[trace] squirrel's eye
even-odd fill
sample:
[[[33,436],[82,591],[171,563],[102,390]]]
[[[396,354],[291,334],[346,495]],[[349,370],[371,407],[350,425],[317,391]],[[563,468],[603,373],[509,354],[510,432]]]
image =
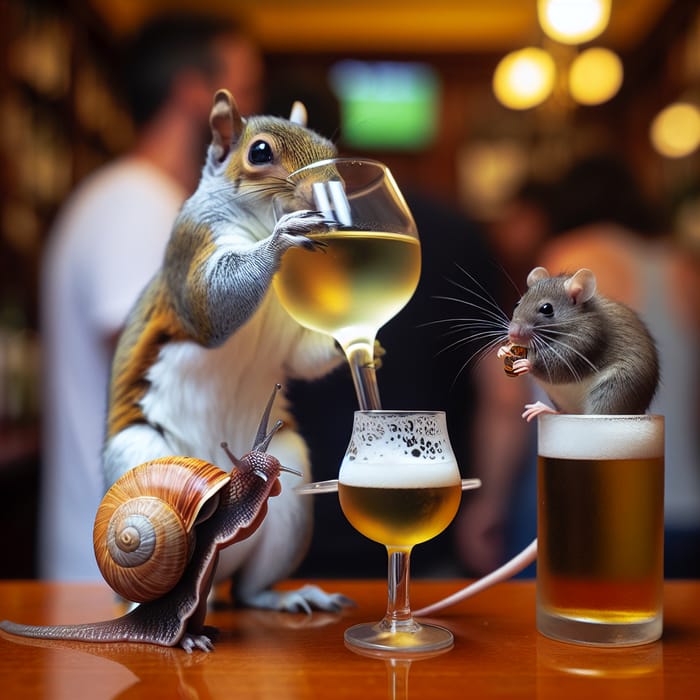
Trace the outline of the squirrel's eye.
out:
[[[251,164],[256,165],[260,165],[269,163],[273,161],[274,157],[272,148],[268,142],[262,140],[258,140],[251,145],[248,154],[248,159]]]
[[[554,312],[554,309],[551,303],[545,303],[538,309],[539,313],[540,313],[546,316],[552,316]]]

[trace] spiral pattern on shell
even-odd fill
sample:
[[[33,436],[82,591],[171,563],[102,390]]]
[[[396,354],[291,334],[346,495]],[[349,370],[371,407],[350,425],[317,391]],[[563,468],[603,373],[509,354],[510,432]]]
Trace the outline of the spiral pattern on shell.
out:
[[[206,511],[207,516],[213,512],[210,501],[231,478],[230,474],[210,463],[192,458],[168,457],[144,463],[132,469],[115,482],[104,497],[98,510],[93,531],[93,541],[97,563],[104,578],[115,591],[128,600],[142,602],[159,598],[173,588],[182,575],[191,553],[194,539],[194,525]]]

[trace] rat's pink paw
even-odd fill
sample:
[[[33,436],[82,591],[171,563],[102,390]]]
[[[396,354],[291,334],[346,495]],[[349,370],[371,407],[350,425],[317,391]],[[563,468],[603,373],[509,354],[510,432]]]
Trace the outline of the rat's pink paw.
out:
[[[520,416],[530,423],[535,417],[541,414],[555,414],[559,412],[540,401],[534,403],[525,405],[525,410]]]
[[[522,358],[514,361],[512,367],[514,373],[519,376],[528,373],[532,368],[532,364],[530,360],[526,358]]]

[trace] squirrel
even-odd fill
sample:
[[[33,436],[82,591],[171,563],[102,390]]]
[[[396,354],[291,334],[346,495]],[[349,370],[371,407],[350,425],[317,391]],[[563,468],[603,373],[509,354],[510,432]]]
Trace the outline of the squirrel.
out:
[[[306,210],[275,218],[274,198],[294,198],[294,187],[286,179],[290,173],[308,164],[336,156],[335,145],[306,127],[306,110],[300,102],[294,104],[289,120],[270,116],[241,117],[231,93],[221,89],[215,93],[210,118],[212,136],[198,188],[184,204],[175,221],[161,267],[134,305],[118,342],[112,366],[103,459],[107,487],[135,465],[168,455],[184,455],[219,464],[227,460],[221,445],[223,439],[240,455],[255,429],[257,407],[264,402],[270,386],[290,378],[318,379],[342,363],[343,356],[331,337],[303,328],[284,311],[270,286],[285,250],[295,246],[317,247],[306,234],[329,227],[320,213]],[[232,578],[236,604],[282,610],[337,609],[347,603],[346,598],[307,585],[298,591],[276,592],[270,586],[292,573],[308,550],[312,529],[312,502],[285,488],[270,504],[268,516],[252,537],[222,550],[215,582]],[[288,402],[280,402],[284,428],[274,437],[272,449],[282,464],[298,469],[310,481],[310,467],[306,443],[295,430]]]

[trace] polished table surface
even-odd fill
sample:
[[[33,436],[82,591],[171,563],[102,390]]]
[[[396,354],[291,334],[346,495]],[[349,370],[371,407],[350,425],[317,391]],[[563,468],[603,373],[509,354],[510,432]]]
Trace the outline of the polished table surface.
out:
[[[484,698],[631,699],[700,697],[700,581],[667,582],[665,589],[664,636],[658,643],[623,649],[601,649],[564,644],[541,637],[535,629],[535,586],[531,581],[502,583],[433,617],[455,633],[455,647],[433,658],[397,661],[364,657],[344,647],[343,630],[351,624],[379,619],[385,610],[386,582],[378,581],[320,581],[323,588],[342,592],[353,598],[358,606],[340,614],[315,613],[311,615],[228,609],[210,612],[207,622],[221,628],[215,649],[211,654],[139,644],[96,644],[76,642],[21,641],[0,632],[0,696],[8,698],[129,698],[254,699],[357,698],[362,700],[404,698]],[[0,618],[34,624],[82,622],[115,617],[120,611],[110,590],[100,585],[0,581]],[[412,605],[417,609],[457,590],[464,582],[413,580]],[[286,582],[283,587],[297,586],[300,582]]]

